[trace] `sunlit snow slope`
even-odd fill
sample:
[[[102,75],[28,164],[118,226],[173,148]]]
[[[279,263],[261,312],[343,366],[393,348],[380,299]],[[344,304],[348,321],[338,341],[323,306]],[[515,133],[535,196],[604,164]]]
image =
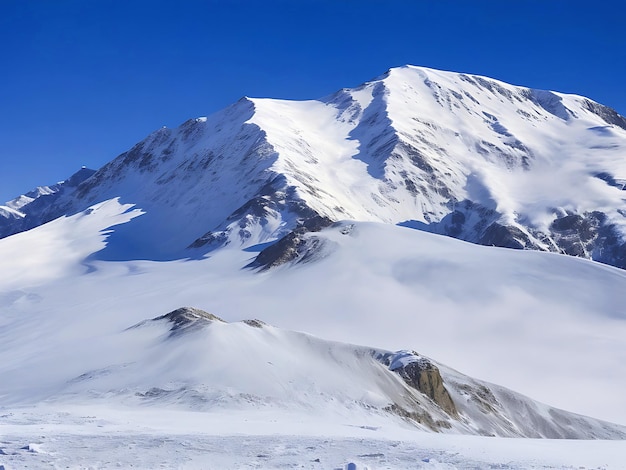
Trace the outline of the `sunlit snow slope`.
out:
[[[214,252],[211,257],[193,261],[101,261],[92,254],[103,248],[106,234],[131,223],[141,213],[115,200],[0,241],[0,255],[7,267],[0,278],[0,405],[4,410],[45,403],[58,407],[70,403],[170,407],[195,411],[242,410],[251,412],[276,407],[296,415],[326,416],[330,423],[356,414],[365,421],[412,419],[424,429],[516,436],[573,437],[620,437],[618,428],[548,408],[495,386],[476,381],[440,365],[443,380],[459,416],[407,387],[391,373],[394,351],[414,350],[471,375],[504,385],[551,405],[611,421],[626,423],[623,402],[626,318],[615,306],[626,302],[626,275],[622,270],[566,256],[483,247],[419,231],[375,223],[340,224],[304,237],[304,247],[313,247],[313,255],[262,273],[243,268],[257,253],[232,247]],[[213,322],[177,329],[175,319],[151,320],[183,305],[196,305],[231,322],[255,317],[281,328],[306,331],[336,343],[257,324]]]
[[[11,233],[118,196],[123,203],[137,204],[145,213],[112,239],[105,257],[112,259],[168,259],[199,255],[225,244],[251,246],[280,238],[307,220],[319,216],[318,226],[345,219],[401,224],[486,245],[560,252],[626,267],[624,186],[626,179],[626,120],[614,111],[583,97],[519,87],[482,77],[409,66],[394,69],[358,87],[342,90],[321,100],[297,101],[246,98],[207,118],[191,119],[176,129],[160,129],[104,167],[75,190],[51,202],[46,209],[33,214],[29,223],[18,222],[10,206],[0,212],[4,233]]]

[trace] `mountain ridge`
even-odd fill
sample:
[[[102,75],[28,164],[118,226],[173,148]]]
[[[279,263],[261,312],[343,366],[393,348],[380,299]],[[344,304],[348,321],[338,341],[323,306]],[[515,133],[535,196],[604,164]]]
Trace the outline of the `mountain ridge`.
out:
[[[147,213],[114,237],[108,251],[109,258],[123,258],[132,250],[145,259],[169,259],[201,256],[212,249],[231,244],[243,247],[275,242],[316,216],[334,221],[350,219],[399,224],[480,244],[564,253],[626,268],[626,208],[622,191],[626,177],[626,166],[618,159],[626,150],[626,120],[615,111],[583,97],[520,87],[480,76],[407,66],[396,68],[358,87],[343,89],[319,100],[299,101],[245,98],[209,117],[188,120],[176,129],[161,128],[102,168],[70,194],[63,195],[43,209],[28,227],[74,212],[112,197],[121,197],[124,203],[134,203]],[[24,227],[11,221],[11,213],[1,213],[5,236]],[[147,247],[144,232],[161,232],[162,239]]]

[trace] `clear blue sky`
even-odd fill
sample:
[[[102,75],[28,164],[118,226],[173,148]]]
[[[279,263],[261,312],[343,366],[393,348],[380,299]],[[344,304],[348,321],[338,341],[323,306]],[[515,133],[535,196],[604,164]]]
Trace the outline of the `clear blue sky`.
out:
[[[36,186],[63,180],[83,165],[96,169],[161,126],[175,127],[189,118],[210,114],[244,96],[298,99],[320,98],[343,87],[353,87],[386,71],[389,67],[410,64],[490,76],[515,84],[585,95],[626,114],[626,3],[621,0],[600,1],[552,0],[293,0],[205,1],[70,0],[3,0],[0,4],[0,203]]]

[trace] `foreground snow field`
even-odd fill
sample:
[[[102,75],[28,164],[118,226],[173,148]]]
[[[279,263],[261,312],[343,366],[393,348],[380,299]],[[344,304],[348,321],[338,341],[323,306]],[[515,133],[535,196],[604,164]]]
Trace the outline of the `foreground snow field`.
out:
[[[6,469],[37,468],[138,468],[232,469],[251,468],[267,469],[290,468],[321,469],[540,469],[623,469],[626,441],[603,441],[511,439],[428,433],[394,427],[383,421],[344,418],[330,421],[308,416],[254,413],[208,413],[153,411],[132,412],[90,406],[46,409],[40,407],[26,411],[18,410],[2,417],[3,423],[0,428],[0,462]]]
[[[257,318],[275,326],[310,333],[327,339],[393,350],[413,349],[467,374],[505,386],[556,407],[625,425],[626,421],[623,393],[626,383],[626,315],[618,307],[626,302],[626,272],[615,268],[565,256],[483,247],[415,230],[374,223],[343,223],[307,236],[314,248],[308,262],[290,264],[261,273],[245,268],[260,248],[225,248],[204,259],[163,262],[141,261],[106,262],[106,236],[142,212],[112,199],[90,209],[0,241],[0,310],[0,464],[8,468],[86,467],[193,468],[345,468],[350,463],[369,468],[623,468],[624,442],[508,439],[426,433],[393,416],[343,406],[325,386],[326,399],[320,399],[293,368],[276,377],[276,389],[263,393],[284,398],[284,406],[239,399],[268,384],[263,372],[244,367],[258,342],[223,345],[195,340],[179,344],[167,339],[168,329],[150,321],[146,327],[130,328],[184,305],[194,305],[232,322]],[[215,390],[190,400],[176,395],[145,393],[155,389],[170,390],[173,386]],[[362,390],[351,390],[349,374],[341,385],[348,396]],[[302,405],[302,390],[311,393],[308,407]],[[231,370],[246,370],[246,376],[236,376]]]

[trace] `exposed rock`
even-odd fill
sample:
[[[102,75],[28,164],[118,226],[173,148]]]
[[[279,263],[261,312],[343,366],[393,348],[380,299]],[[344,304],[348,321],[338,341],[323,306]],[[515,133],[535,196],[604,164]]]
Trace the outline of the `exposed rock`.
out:
[[[503,225],[495,222],[488,226],[478,241],[478,243],[488,246],[494,246],[517,249],[522,249],[533,246],[528,236],[517,227],[508,225]]]
[[[584,100],[584,106],[590,111],[602,118],[606,122],[617,126],[625,130],[626,130],[626,118],[620,115],[613,109],[609,107],[593,102],[589,100]]]
[[[225,323],[224,320],[212,314],[202,310],[191,307],[182,307],[163,315],[155,318],[150,321],[162,321],[164,320],[170,322],[172,325],[170,329],[170,337],[178,335],[207,325],[215,321]]]
[[[317,232],[330,225],[334,222],[327,217],[317,216],[302,221],[298,227],[276,242],[260,252],[252,263],[246,266],[252,268],[261,268],[261,270],[266,270],[294,260],[300,257],[302,260],[306,260],[306,241],[303,235],[309,232]],[[317,241],[313,240],[310,249],[315,250]]]
[[[428,359],[418,354],[414,351],[400,351],[392,355],[386,356],[379,359],[388,366],[390,370],[401,376],[408,385],[424,394],[435,403],[449,415],[456,418],[458,414],[456,407],[448,391],[445,387],[439,369]]]
[[[206,248],[213,250],[233,242],[246,243],[249,239],[256,225],[263,227],[272,225],[270,221],[280,219],[284,220],[299,221],[296,226],[296,222],[291,222],[283,226],[273,234],[266,234],[274,238],[280,238],[288,235],[290,230],[299,228],[308,225],[314,227],[318,222],[319,215],[303,200],[299,196],[294,186],[288,186],[284,177],[279,175],[268,182],[262,187],[258,195],[250,199],[235,211],[221,224],[192,242],[189,248]]]
[[[457,386],[457,388],[469,397],[478,407],[484,414],[497,414],[502,410],[502,406],[490,390],[484,385],[478,385],[462,384]]]
[[[425,411],[421,410],[417,411],[411,411],[394,403],[384,408],[385,411],[399,416],[407,420],[413,421],[417,423],[422,424],[434,431],[438,431],[442,428],[449,428],[451,427],[450,423],[443,421],[435,421],[431,415]]]
[[[264,322],[260,320],[256,319],[247,319],[242,321],[244,323],[251,327],[258,328],[262,328],[268,325]]]

